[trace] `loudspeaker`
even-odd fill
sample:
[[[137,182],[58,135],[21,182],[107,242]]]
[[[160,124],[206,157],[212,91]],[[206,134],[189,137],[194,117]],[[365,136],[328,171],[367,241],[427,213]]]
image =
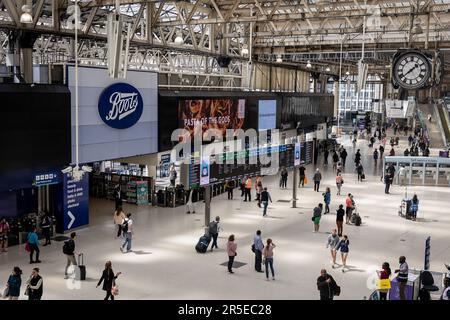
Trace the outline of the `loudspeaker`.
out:
[[[222,68],[227,68],[229,65],[231,61],[231,57],[223,55],[222,55],[216,58],[218,65]]]

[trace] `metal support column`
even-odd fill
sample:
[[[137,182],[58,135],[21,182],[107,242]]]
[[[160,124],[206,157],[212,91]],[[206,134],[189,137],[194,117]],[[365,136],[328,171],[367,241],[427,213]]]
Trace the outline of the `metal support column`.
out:
[[[438,185],[439,173],[439,162],[437,162],[436,165],[436,173],[435,184]]]
[[[422,178],[422,182],[423,186],[425,184],[426,168],[426,163],[423,163],[423,169]]]
[[[413,166],[412,165],[412,161],[410,161],[410,165],[409,176],[409,185],[413,184],[412,183],[412,170]]]
[[[210,213],[211,195],[211,186],[209,185],[205,187],[205,226],[206,228],[209,224],[210,220]]]
[[[296,208],[297,192],[297,167],[294,167],[293,174],[293,195],[292,208]]]

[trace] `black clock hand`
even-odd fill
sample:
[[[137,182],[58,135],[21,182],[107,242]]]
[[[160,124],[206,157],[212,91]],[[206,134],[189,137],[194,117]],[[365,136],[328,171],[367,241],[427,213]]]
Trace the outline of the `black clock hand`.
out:
[[[414,64],[416,65],[409,70],[403,75],[405,76],[410,73],[418,67],[420,66],[418,64]]]

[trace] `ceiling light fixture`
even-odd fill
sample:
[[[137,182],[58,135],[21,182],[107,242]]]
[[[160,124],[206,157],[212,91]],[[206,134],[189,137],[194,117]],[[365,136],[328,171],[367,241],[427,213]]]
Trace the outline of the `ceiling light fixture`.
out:
[[[307,68],[311,68],[312,66],[309,60],[308,59],[306,66]]]
[[[247,44],[243,44],[241,51],[241,54],[244,56],[249,54],[249,52]]]
[[[330,72],[332,70],[328,67],[326,67],[325,71],[328,72]]]
[[[22,13],[20,17],[20,22],[22,23],[29,24],[33,23],[32,10],[32,2],[31,0],[27,0],[27,4],[23,5],[21,9],[22,9]]]
[[[178,31],[176,35],[175,41],[174,39],[175,44],[179,44],[179,45],[184,43],[183,37],[182,36],[182,32],[180,31]]]
[[[277,55],[276,62],[278,63],[282,63],[283,61],[281,55]]]

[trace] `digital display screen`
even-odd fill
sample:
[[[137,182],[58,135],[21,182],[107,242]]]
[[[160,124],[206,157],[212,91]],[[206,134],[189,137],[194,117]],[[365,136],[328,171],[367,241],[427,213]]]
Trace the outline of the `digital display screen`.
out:
[[[259,100],[258,110],[259,114],[259,118],[258,129],[260,130],[264,130],[275,129],[276,127],[276,100]]]

